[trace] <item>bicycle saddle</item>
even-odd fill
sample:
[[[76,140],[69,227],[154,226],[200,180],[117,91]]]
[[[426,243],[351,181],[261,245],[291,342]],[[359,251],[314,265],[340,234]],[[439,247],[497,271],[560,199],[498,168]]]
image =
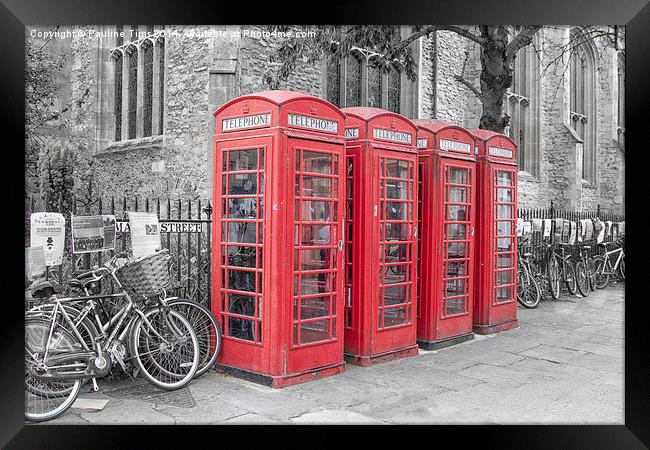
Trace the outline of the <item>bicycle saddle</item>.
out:
[[[101,278],[91,277],[89,278],[83,278],[81,279],[77,278],[73,278],[68,281],[68,285],[71,287],[76,288],[83,288],[87,285],[91,283],[99,280]]]
[[[54,284],[49,281],[42,281],[35,284],[31,289],[31,294],[33,298],[45,298],[49,297],[55,293],[59,293],[63,291],[63,286],[56,284]]]

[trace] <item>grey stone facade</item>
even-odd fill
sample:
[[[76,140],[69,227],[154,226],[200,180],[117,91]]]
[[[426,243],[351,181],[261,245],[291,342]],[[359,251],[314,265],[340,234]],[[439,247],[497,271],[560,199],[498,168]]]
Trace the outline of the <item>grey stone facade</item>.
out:
[[[265,89],[263,76],[268,67],[267,58],[278,44],[274,39],[248,35],[245,31],[260,28],[244,26],[213,27],[199,26],[165,26],[163,134],[114,142],[114,69],[110,52],[116,44],[114,37],[74,38],[69,41],[69,84],[60,92],[72,100],[89,87],[89,97],[82,107],[71,106],[66,133],[59,133],[51,139],[66,140],[77,149],[96,160],[98,186],[103,195],[155,197],[210,198],[212,184],[211,163],[212,136],[215,128],[213,113],[224,102],[237,96]],[[539,77],[539,97],[532,97],[536,107],[539,147],[534,173],[521,172],[519,179],[519,204],[524,207],[547,207],[552,199],[558,207],[579,210],[595,209],[597,204],[607,212],[624,213],[624,151],[616,140],[617,56],[613,49],[596,49],[601,55],[597,61],[595,84],[596,135],[595,178],[591,183],[583,181],[578,167],[583,145],[569,124],[567,83],[564,76],[566,61]],[[480,71],[479,51],[474,44],[451,32],[439,32],[434,36],[421,39],[418,46],[419,74],[417,84],[412,90],[417,96],[412,109],[419,118],[433,117],[461,124],[469,128],[477,127],[481,112],[480,104],[472,92],[453,78],[464,70],[465,79],[476,81]],[[323,65],[312,66],[306,63],[299,66],[282,88],[304,92],[325,98]],[[541,66],[555,57],[550,43],[566,38],[568,30],[544,28],[536,39],[541,49]],[[93,27],[105,31],[113,27]],[[218,29],[228,32],[216,36]]]

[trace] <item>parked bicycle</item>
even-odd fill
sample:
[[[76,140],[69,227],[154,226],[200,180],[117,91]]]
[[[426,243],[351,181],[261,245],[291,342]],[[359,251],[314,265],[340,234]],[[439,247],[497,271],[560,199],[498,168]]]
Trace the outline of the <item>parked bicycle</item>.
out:
[[[184,387],[196,374],[200,358],[199,343],[196,333],[187,318],[166,303],[164,293],[135,299],[125,288],[117,275],[122,268],[101,267],[78,275],[76,279],[83,286],[109,275],[119,292],[108,296],[104,294],[59,298],[57,288],[48,282],[38,283],[32,290],[34,296],[48,302],[26,313],[25,324],[25,415],[27,420],[34,421],[50,420],[64,413],[76,399],[83,381],[105,376],[114,364],[126,371],[126,360],[132,360],[148,381],[158,387],[169,390]],[[101,319],[98,305],[107,298],[123,300],[123,306],[106,320]],[[166,250],[132,263],[166,264]]]
[[[603,253],[594,257],[595,272],[594,279],[596,288],[601,289],[605,288],[608,284],[611,276],[615,276],[622,281],[625,280],[625,257],[622,243],[620,240],[617,242],[603,242],[598,244]]]
[[[520,239],[518,246],[518,274],[517,299],[521,305],[527,308],[536,308],[541,298],[541,293],[539,285],[534,275],[533,269],[531,265],[532,253],[523,251],[526,245],[527,239],[526,237]]]
[[[549,282],[549,287],[551,295],[554,300],[558,300],[560,296],[561,280],[566,285],[568,292],[573,296],[577,291],[576,279],[574,266],[571,262],[571,252],[565,251],[572,246],[569,244],[563,243],[559,243],[554,245],[549,253],[549,257],[547,265],[547,270]]]

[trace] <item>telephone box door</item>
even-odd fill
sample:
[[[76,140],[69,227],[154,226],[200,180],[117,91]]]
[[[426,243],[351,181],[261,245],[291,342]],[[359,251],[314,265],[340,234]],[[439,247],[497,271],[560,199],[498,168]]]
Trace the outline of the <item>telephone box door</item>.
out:
[[[288,182],[292,186],[294,215],[290,215],[287,230],[293,234],[293,298],[289,319],[291,334],[289,354],[287,360],[287,372],[292,373],[327,364],[338,355],[342,355],[343,341],[343,307],[344,303],[343,286],[343,224],[345,201],[345,157],[340,144],[329,143],[325,144],[309,140],[289,138],[290,158],[295,169],[294,179]]]
[[[437,248],[441,255],[437,279],[440,284],[436,290],[442,299],[436,303],[441,306],[438,336],[442,338],[450,336],[456,336],[468,333],[472,331],[473,282],[474,207],[475,164],[472,162],[440,158],[440,175],[439,208],[440,228],[437,232],[438,241],[442,244]]]
[[[493,185],[493,201],[491,202],[494,206],[492,227],[494,231],[494,236],[490,245],[493,254],[494,274],[492,298],[493,308],[490,309],[490,323],[499,323],[507,320],[511,320],[513,303],[516,302],[517,254],[516,218],[517,214],[516,207],[516,170],[509,166],[492,165],[490,172]]]
[[[261,301],[268,288],[263,285],[264,253],[263,229],[265,214],[264,202],[266,157],[271,143],[270,138],[217,142],[215,167],[221,168],[221,174],[215,173],[215,224],[219,227],[216,235],[219,239],[214,242],[214,265],[213,276],[221,292],[215,297],[221,301],[213,301],[212,310],[221,325],[224,340],[229,342],[221,349],[220,362],[224,359],[237,362],[254,361],[252,369],[261,371],[268,370],[268,363],[259,355],[269,343],[269,323],[263,323],[263,319],[269,316],[269,307]]]
[[[416,203],[417,175],[417,154],[406,155],[401,153],[379,150],[376,154],[376,174],[379,180],[377,188],[376,234],[379,238],[378,252],[379,280],[374,313],[376,320],[374,328],[373,353],[378,354],[392,350],[410,340],[415,341],[415,311],[417,271],[417,207]]]

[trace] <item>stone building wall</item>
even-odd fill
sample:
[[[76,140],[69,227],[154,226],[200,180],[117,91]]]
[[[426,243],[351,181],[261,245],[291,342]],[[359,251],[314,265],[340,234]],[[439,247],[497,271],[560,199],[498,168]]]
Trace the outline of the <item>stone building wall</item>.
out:
[[[69,97],[74,98],[90,87],[85,104],[70,108],[69,132],[56,134],[54,138],[73,146],[94,165],[94,184],[104,195],[152,197],[210,198],[212,182],[212,135],[215,129],[213,113],[224,102],[240,95],[266,89],[263,76],[269,66],[268,57],[278,44],[270,38],[244,34],[245,30],[259,31],[259,27],[234,26],[222,27],[185,26],[166,26],[165,61],[164,132],[162,136],[115,142],[111,139],[112,95],[110,50],[115,44],[114,40],[99,37],[94,39],[83,38],[70,40]],[[520,205],[524,207],[547,207],[552,199],[558,208],[593,209],[599,204],[604,211],[623,212],[624,154],[614,139],[616,128],[613,104],[617,99],[612,88],[616,81],[616,55],[610,51],[598,62],[597,81],[597,176],[595,186],[583,184],[577,172],[581,145],[565,122],[568,98],[563,64],[549,69],[541,76],[539,173],[535,177],[521,172],[518,188]],[[480,70],[480,52],[475,44],[451,32],[441,31],[421,42],[418,83],[420,117],[435,117],[471,128],[477,127],[482,107],[474,94],[454,78],[464,70],[464,77],[478,85]],[[317,96],[324,96],[322,67],[305,63],[280,87],[304,92]],[[565,37],[564,31],[546,28],[540,32],[540,44]],[[550,51],[545,51],[540,65],[544,64],[556,56]],[[220,28],[231,33],[217,36],[208,33]]]
[[[615,112],[617,73],[616,53],[611,49],[603,50],[603,43],[597,43],[596,92],[597,133],[596,144],[596,182],[592,184],[583,182],[579,164],[582,148],[579,138],[568,126],[568,55],[557,64],[550,64],[561,53],[554,44],[568,38],[568,28],[549,27],[541,29],[536,40],[536,48],[541,49],[539,65],[540,100],[539,117],[539,173],[534,175],[520,171],[518,182],[518,201],[520,206],[526,208],[549,207],[551,200],[557,208],[584,210],[595,210],[599,204],[604,212],[624,213],[624,153],[615,139],[616,133]],[[478,88],[481,68],[479,46],[465,39],[448,36],[450,32],[439,32],[438,59],[437,110],[439,119],[457,122],[468,128],[478,128],[481,112],[481,104],[475,95],[455,79],[454,75],[461,73],[466,51],[469,59],[465,65],[464,78]]]

